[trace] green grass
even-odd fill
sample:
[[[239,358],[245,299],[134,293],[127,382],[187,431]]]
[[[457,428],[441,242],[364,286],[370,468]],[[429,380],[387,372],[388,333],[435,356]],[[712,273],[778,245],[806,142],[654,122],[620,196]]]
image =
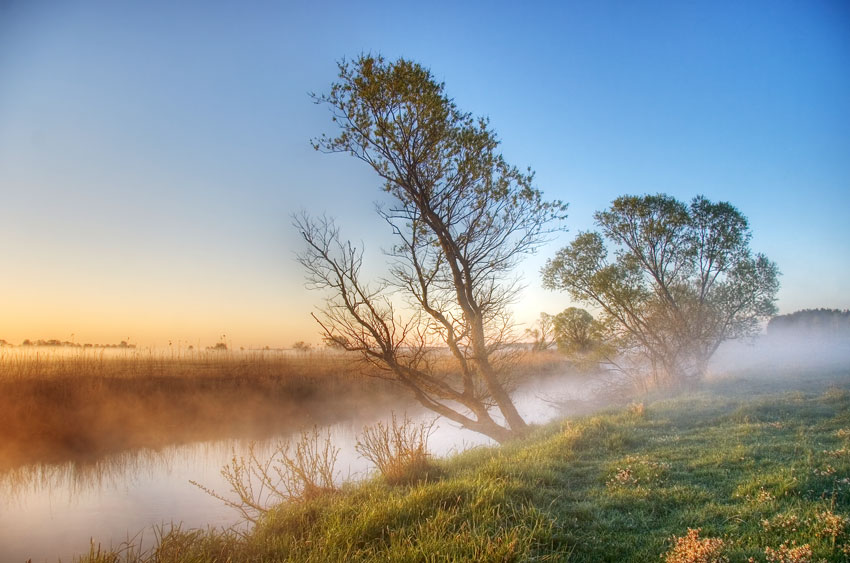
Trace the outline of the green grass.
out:
[[[643,405],[550,424],[526,439],[498,447],[476,449],[440,462],[440,479],[403,486],[390,486],[380,479],[345,487],[340,493],[304,502],[287,503],[274,509],[246,536],[220,532],[175,530],[162,535],[157,550],[144,557],[154,561],[659,561],[672,547],[671,536],[684,536],[689,528],[702,528],[701,536],[723,539],[723,553],[731,561],[766,561],[765,548],[777,549],[785,540],[810,545],[815,560],[847,561],[850,543],[850,373],[843,372],[790,380],[780,392],[776,383],[758,379],[717,381],[677,398],[645,397]],[[104,553],[86,560],[111,561],[119,558]]]

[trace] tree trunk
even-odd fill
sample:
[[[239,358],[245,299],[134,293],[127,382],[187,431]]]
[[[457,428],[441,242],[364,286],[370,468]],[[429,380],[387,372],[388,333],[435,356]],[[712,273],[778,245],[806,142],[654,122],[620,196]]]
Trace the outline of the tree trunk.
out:
[[[484,333],[479,318],[475,324],[472,332],[472,342],[476,357],[476,363],[491,395],[505,418],[506,423],[515,434],[521,435],[527,432],[528,426],[517,410],[513,401],[502,385],[490,364],[484,340]]]

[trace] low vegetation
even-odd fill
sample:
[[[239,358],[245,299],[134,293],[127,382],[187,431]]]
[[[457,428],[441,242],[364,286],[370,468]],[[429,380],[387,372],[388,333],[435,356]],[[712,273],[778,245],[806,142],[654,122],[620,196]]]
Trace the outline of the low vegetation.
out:
[[[235,438],[261,439],[318,425],[407,408],[412,402],[404,388],[381,377],[385,374],[343,352],[212,351],[191,350],[152,352],[148,350],[27,350],[20,348],[4,348],[0,350],[0,471],[32,463],[88,462],[115,453],[204,440]],[[555,354],[527,354],[514,365],[519,380],[562,369],[564,359]]]
[[[381,476],[300,502],[283,503],[266,513],[248,535],[218,531],[160,530],[157,546],[145,554],[126,547],[119,552],[94,551],[82,561],[419,561],[442,560],[491,561],[752,561],[767,562],[846,561],[850,551],[850,373],[843,371],[788,379],[779,393],[776,380],[757,377],[706,381],[694,392],[676,397],[650,396],[619,410],[556,422],[534,431],[529,437],[492,448],[477,448],[447,460],[434,460],[441,470],[438,476],[394,486]]]
[[[375,425],[366,427],[357,442],[356,449],[358,453],[373,464],[387,483],[391,485],[409,483],[426,478],[430,475],[434,475],[436,468],[431,462],[427,447],[427,443],[435,421],[417,423],[404,416],[400,418],[393,414],[390,422],[386,424],[379,422]]]
[[[336,491],[338,474],[336,462],[340,450],[333,445],[329,432],[324,434],[315,427],[311,430],[302,431],[298,440],[281,441],[268,457],[261,459],[256,452],[254,444],[250,446],[247,456],[234,456],[229,464],[224,467],[221,472],[230,487],[231,496],[226,496],[195,481],[191,483],[236,510],[248,521],[255,523],[274,506],[283,502],[307,501]]]
[[[29,352],[15,350],[0,352],[0,470],[28,463],[56,463],[68,460],[83,461],[118,452],[194,441],[235,437],[257,439],[315,424],[330,423],[342,417],[357,416],[366,396],[379,407],[397,404],[401,396],[385,381],[366,377],[360,366],[339,354],[286,354],[271,352],[184,351],[178,354],[137,351],[117,352]]]

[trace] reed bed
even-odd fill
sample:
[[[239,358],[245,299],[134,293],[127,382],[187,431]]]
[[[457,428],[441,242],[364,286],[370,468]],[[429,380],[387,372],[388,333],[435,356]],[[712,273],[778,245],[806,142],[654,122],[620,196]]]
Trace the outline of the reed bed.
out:
[[[236,352],[204,351],[64,350],[16,350],[0,352],[0,470],[28,463],[85,460],[124,450],[230,437],[262,437],[312,424],[333,422],[345,413],[351,415],[368,406],[374,408],[404,400],[389,382],[365,376],[364,368],[344,355],[328,353]]]
[[[331,351],[304,352],[267,350],[233,351],[180,349],[0,348],[0,471],[32,463],[61,463],[69,460],[92,461],[109,454],[145,447],[152,448],[203,440],[233,438],[259,439],[317,424],[326,424],[382,410],[401,410],[413,404],[405,390],[381,377],[382,373],[349,354]],[[514,361],[512,371],[519,378],[550,374],[564,363],[557,354],[528,354]]]

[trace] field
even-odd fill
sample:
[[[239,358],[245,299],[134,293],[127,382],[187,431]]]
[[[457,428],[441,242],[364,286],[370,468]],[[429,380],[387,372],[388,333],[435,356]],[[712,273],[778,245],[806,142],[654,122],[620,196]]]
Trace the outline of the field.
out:
[[[559,421],[538,429],[531,437],[499,447],[478,448],[446,460],[438,460],[426,480],[392,487],[380,477],[306,500],[281,504],[266,515],[248,536],[216,531],[161,530],[157,549],[142,555],[128,547],[116,553],[94,549],[84,561],[562,561],[847,561],[850,550],[850,374],[847,369],[789,374],[781,384],[756,372],[707,382],[698,389],[678,397],[648,396],[638,403],[603,413]]]
[[[81,350],[0,348],[0,471],[29,463],[58,463],[69,460],[84,462],[104,455],[142,448],[233,437],[258,439],[311,426],[358,418],[360,414],[396,409],[401,410],[413,403],[403,389],[379,377],[381,373],[345,354],[329,352],[229,351],[207,351]],[[521,377],[548,373],[564,364],[561,356],[543,354],[521,360],[516,374]]]
[[[328,422],[359,407],[358,399],[368,394],[379,404],[399,399],[386,381],[362,376],[361,368],[346,358],[330,354],[235,353],[212,351],[177,354],[134,352],[3,352],[0,359],[0,469],[28,463],[85,459],[136,448],[230,437],[259,437],[303,426]],[[328,397],[335,397],[339,409],[326,409]]]

